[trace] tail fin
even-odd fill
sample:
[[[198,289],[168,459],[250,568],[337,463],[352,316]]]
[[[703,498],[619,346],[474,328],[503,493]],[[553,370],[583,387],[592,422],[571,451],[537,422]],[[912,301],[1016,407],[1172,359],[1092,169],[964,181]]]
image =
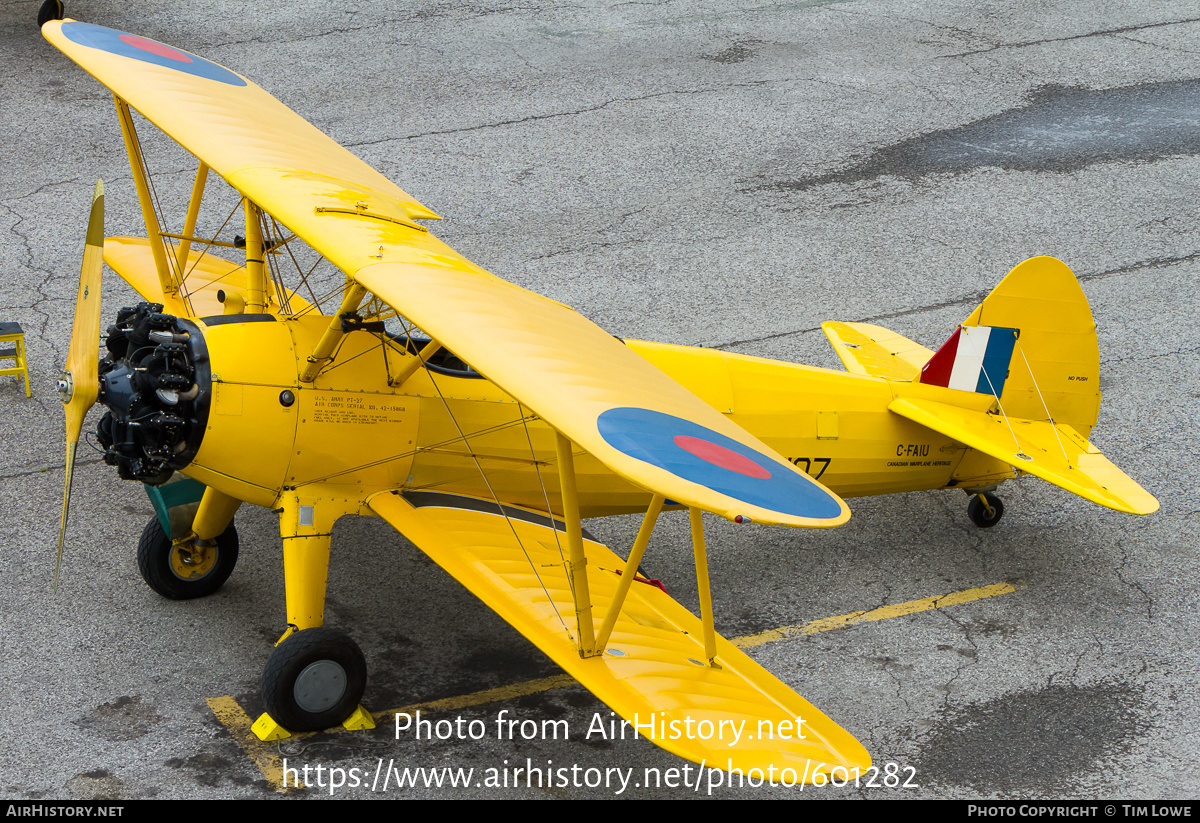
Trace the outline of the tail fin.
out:
[[[1016,266],[925,365],[917,382],[998,396],[998,415],[981,409],[979,404],[959,403],[952,392],[938,394],[916,391],[895,398],[888,409],[1018,469],[1037,476],[1108,508],[1146,515],[1158,509],[1158,501],[1104,457],[1087,439],[1097,420],[1100,397],[1098,386],[1099,363],[1096,328],[1087,300],[1075,276],[1065,264],[1051,257],[1036,257]]]
[[[1099,363],[1096,327],[1086,296],[1070,268],[1054,257],[1034,257],[1014,267],[924,366],[918,382],[996,395],[1005,416],[1067,424],[1086,439],[1097,420],[1101,395],[1098,388]]]

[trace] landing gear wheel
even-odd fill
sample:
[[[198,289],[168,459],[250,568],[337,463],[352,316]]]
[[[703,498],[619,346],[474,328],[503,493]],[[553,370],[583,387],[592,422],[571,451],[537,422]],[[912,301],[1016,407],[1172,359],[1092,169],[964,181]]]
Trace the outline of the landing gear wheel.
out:
[[[1004,507],[1000,498],[990,493],[984,493],[981,501],[981,495],[972,495],[968,505],[968,516],[977,527],[984,528],[990,528],[999,522],[1004,512]]]
[[[276,722],[292,732],[318,731],[340,724],[355,711],[366,688],[366,664],[362,651],[350,637],[339,631],[322,627],[305,630],[291,635],[275,648],[267,662],[261,681],[262,696],[268,712]]]
[[[156,592],[167,599],[180,600],[199,598],[216,592],[230,576],[237,561],[239,542],[236,530],[232,523],[208,546],[193,545],[189,552],[188,547],[175,545],[164,531],[157,517],[147,523],[140,540],[137,553],[139,570],[144,580]]]

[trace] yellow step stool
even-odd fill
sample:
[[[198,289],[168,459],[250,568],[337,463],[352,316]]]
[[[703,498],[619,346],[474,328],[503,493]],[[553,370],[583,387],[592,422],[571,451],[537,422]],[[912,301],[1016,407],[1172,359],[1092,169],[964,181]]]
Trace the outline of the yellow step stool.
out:
[[[19,324],[14,322],[0,322],[0,363],[8,359],[14,361],[14,366],[0,368],[0,376],[15,375],[23,375],[27,399],[31,397],[23,330]]]

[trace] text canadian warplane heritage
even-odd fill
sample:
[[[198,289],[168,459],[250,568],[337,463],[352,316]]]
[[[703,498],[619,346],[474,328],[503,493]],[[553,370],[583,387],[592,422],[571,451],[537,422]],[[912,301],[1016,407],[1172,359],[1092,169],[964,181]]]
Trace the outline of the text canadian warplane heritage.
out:
[[[122,477],[155,486],[179,473],[205,487],[197,511],[181,527],[160,516],[146,525],[137,554],[142,576],[157,593],[180,600],[213,593],[231,574],[239,546],[232,519],[243,502],[278,512],[282,540],[287,612],[261,681],[267,713],[254,726],[261,737],[371,722],[360,704],[367,676],[363,653],[345,633],[323,626],[331,528],[343,514],[376,515],[387,521],[625,720],[781,729],[803,717],[803,734],[712,739],[683,735],[655,741],[686,759],[765,773],[807,762],[810,781],[871,764],[858,741],[714,631],[701,512],[735,521],[823,529],[847,522],[846,497],[949,488],[969,493],[968,515],[978,526],[993,526],[1004,512],[995,485],[1027,472],[1113,510],[1148,515],[1159,504],[1088,442],[1099,409],[1097,333],[1077,278],[1057,259],[1037,256],[1015,267],[936,353],[881,327],[854,323],[823,324],[848,373],[716,351],[614,338],[572,309],[494,277],[438,241],[422,223],[439,217],[246,78],[205,59],[146,38],[72,20],[48,20],[43,36],[113,92],[148,237],[104,237],[102,188],[93,202],[68,361],[60,386],[67,413],[66,522],[74,455],[87,410],[97,401],[106,407],[96,438]],[[635,573],[663,507],[689,510],[701,615],[697,618]],[[135,111],[198,159],[195,183],[178,233],[164,228],[131,112]],[[232,186],[240,237],[201,236],[196,227],[210,172]],[[626,561],[588,536],[581,519],[640,511],[645,517]],[[102,259],[148,302],[118,312],[98,356]],[[315,293],[301,249],[334,272],[331,288]]]

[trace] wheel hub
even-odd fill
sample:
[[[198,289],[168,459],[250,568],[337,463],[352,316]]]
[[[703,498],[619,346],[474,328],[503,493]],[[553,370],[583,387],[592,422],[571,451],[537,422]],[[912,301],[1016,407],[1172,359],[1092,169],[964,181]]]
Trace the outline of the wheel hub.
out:
[[[296,703],[302,710],[312,713],[324,712],[338,703],[346,692],[347,676],[342,666],[333,660],[320,660],[310,664],[304,668],[296,679],[293,689],[293,695]]]
[[[215,543],[204,544],[194,539],[185,539],[175,543],[170,554],[170,567],[173,574],[181,580],[193,580],[203,577],[211,571],[217,562],[218,550]]]

